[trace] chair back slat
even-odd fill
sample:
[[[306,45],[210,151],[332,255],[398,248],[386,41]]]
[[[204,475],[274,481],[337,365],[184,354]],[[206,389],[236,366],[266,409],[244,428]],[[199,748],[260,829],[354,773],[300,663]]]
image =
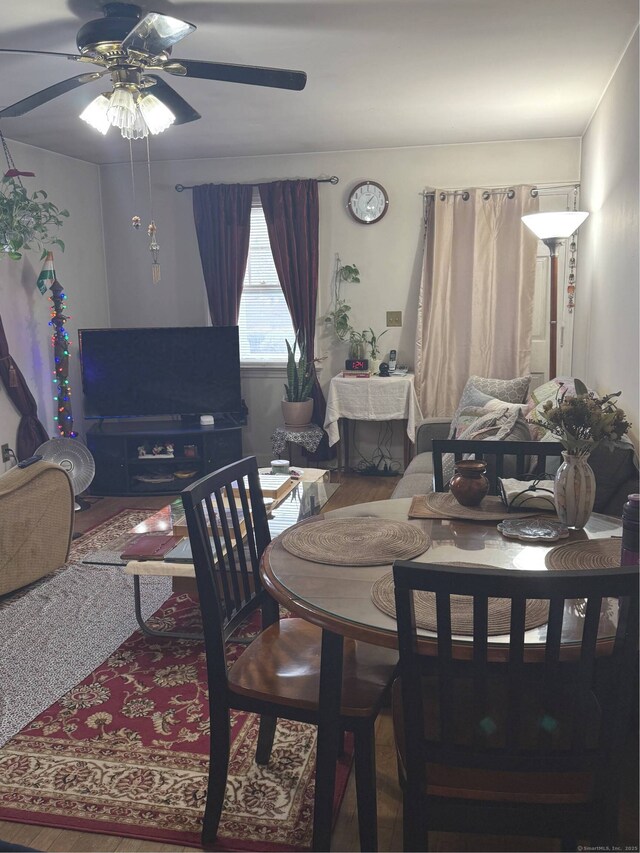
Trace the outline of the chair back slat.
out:
[[[473,682],[474,700],[479,710],[478,716],[481,723],[473,729],[474,741],[478,747],[485,737],[483,727],[489,720],[487,681],[488,635],[488,596],[478,593],[473,599]]]
[[[451,714],[453,705],[453,696],[451,688],[452,642],[451,629],[451,604],[450,597],[446,592],[436,591],[436,612],[438,643],[438,658],[440,666],[438,672],[438,692],[440,707],[439,721],[440,731],[440,739],[444,744],[451,740],[452,726]]]
[[[226,665],[224,661],[224,646],[229,637],[249,614],[264,605],[270,607],[259,576],[259,561],[270,539],[267,517],[255,457],[248,457],[205,476],[184,490],[181,495],[186,516],[202,613],[208,664],[212,659],[215,677],[226,686]],[[244,482],[246,477],[249,483],[248,490]]]
[[[454,766],[523,772],[611,772],[611,750],[617,751],[617,761],[624,743],[615,735],[628,717],[638,637],[638,567],[560,571],[536,571],[442,565],[395,561],[394,574],[402,688],[404,736],[412,751],[424,761]],[[472,596],[474,619],[471,655],[460,648],[466,644],[451,639],[450,596]],[[437,646],[415,628],[415,616],[408,606],[415,589],[436,594]],[[492,644],[486,609],[490,598],[510,599],[510,630],[507,647],[502,640]],[[527,600],[549,601],[547,630],[535,628],[535,641],[530,643],[526,626]],[[568,613],[573,621],[582,612],[584,628],[579,648],[575,642],[563,646],[563,621]],[[600,616],[604,601],[610,615],[619,606],[620,618],[616,627]],[[424,710],[419,714],[406,705],[424,693]],[[605,626],[608,632],[600,639],[597,632]]]
[[[439,492],[444,491],[447,485],[444,481],[443,458],[444,454],[452,454],[456,461],[466,458],[473,458],[487,462],[487,476],[490,485],[489,494],[494,495],[498,494],[498,478],[515,476],[520,479],[527,476],[540,476],[544,474],[546,461],[549,457],[560,456],[565,447],[558,442],[524,441],[520,442],[467,439],[433,439],[432,446],[434,491]],[[512,470],[507,471],[507,466],[511,466]]]
[[[525,700],[524,695],[525,664],[524,660],[525,642],[524,636],[525,632],[526,598],[519,594],[514,594],[511,600],[509,653],[508,666],[508,704],[506,734],[507,749],[517,750],[520,740],[520,736],[522,713],[522,704]]]

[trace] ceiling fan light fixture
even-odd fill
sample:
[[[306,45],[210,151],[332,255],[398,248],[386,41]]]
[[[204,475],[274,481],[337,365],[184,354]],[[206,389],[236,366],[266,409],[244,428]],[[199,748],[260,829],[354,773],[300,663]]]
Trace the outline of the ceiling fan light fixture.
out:
[[[141,139],[148,136],[149,130],[145,121],[139,109],[137,107],[136,110],[133,125],[121,128],[121,134],[124,139]]]
[[[139,99],[138,104],[139,110],[142,114],[145,123],[151,133],[155,135],[162,132],[175,122],[175,115],[165,104],[154,95],[150,93],[145,93]]]
[[[134,125],[136,116],[136,104],[133,93],[128,89],[119,85],[114,90],[110,100],[110,105],[107,113],[107,117],[111,124],[121,129],[132,129]]]
[[[79,117],[104,136],[109,130],[111,123],[107,115],[110,105],[110,99],[108,95],[104,94],[100,94],[86,107]]]

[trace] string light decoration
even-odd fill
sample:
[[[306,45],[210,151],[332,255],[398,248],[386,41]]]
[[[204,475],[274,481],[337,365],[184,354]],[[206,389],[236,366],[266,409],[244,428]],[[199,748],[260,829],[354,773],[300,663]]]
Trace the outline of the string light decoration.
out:
[[[73,427],[73,419],[71,401],[71,389],[68,376],[70,340],[64,323],[71,317],[66,314],[66,295],[63,288],[57,280],[54,273],[54,279],[49,289],[51,293],[51,318],[48,325],[54,329],[51,339],[54,355],[53,383],[55,387],[54,401],[57,409],[54,418],[59,434],[63,437],[73,438],[78,436]],[[52,256],[46,259],[50,262],[53,270],[53,260]]]

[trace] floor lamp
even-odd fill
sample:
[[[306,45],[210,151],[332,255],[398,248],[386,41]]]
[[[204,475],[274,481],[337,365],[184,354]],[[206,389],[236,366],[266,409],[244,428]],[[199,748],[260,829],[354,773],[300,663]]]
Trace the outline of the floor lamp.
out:
[[[543,212],[522,216],[523,223],[548,247],[550,254],[550,328],[549,379],[555,378],[556,374],[557,339],[557,298],[558,276],[558,245],[561,240],[571,236],[588,216],[588,212],[574,210],[557,212]]]

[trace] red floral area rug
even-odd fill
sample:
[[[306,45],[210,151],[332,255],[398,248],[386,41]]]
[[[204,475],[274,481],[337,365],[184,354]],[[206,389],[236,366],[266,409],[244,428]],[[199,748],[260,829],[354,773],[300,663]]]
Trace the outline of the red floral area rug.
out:
[[[204,647],[200,641],[160,640],[136,632],[92,673],[16,735],[0,751],[0,819],[5,820],[199,847],[208,768],[209,730]],[[262,768],[255,763],[258,717],[235,711],[232,717],[232,739],[230,769],[217,850],[307,850],[311,842],[314,788],[316,727],[280,719],[269,765]],[[157,613],[154,628],[196,630],[200,612],[187,595],[173,595]],[[337,772],[335,814],[344,793],[352,758],[346,755]],[[243,646],[230,645],[230,655],[240,655]]]

